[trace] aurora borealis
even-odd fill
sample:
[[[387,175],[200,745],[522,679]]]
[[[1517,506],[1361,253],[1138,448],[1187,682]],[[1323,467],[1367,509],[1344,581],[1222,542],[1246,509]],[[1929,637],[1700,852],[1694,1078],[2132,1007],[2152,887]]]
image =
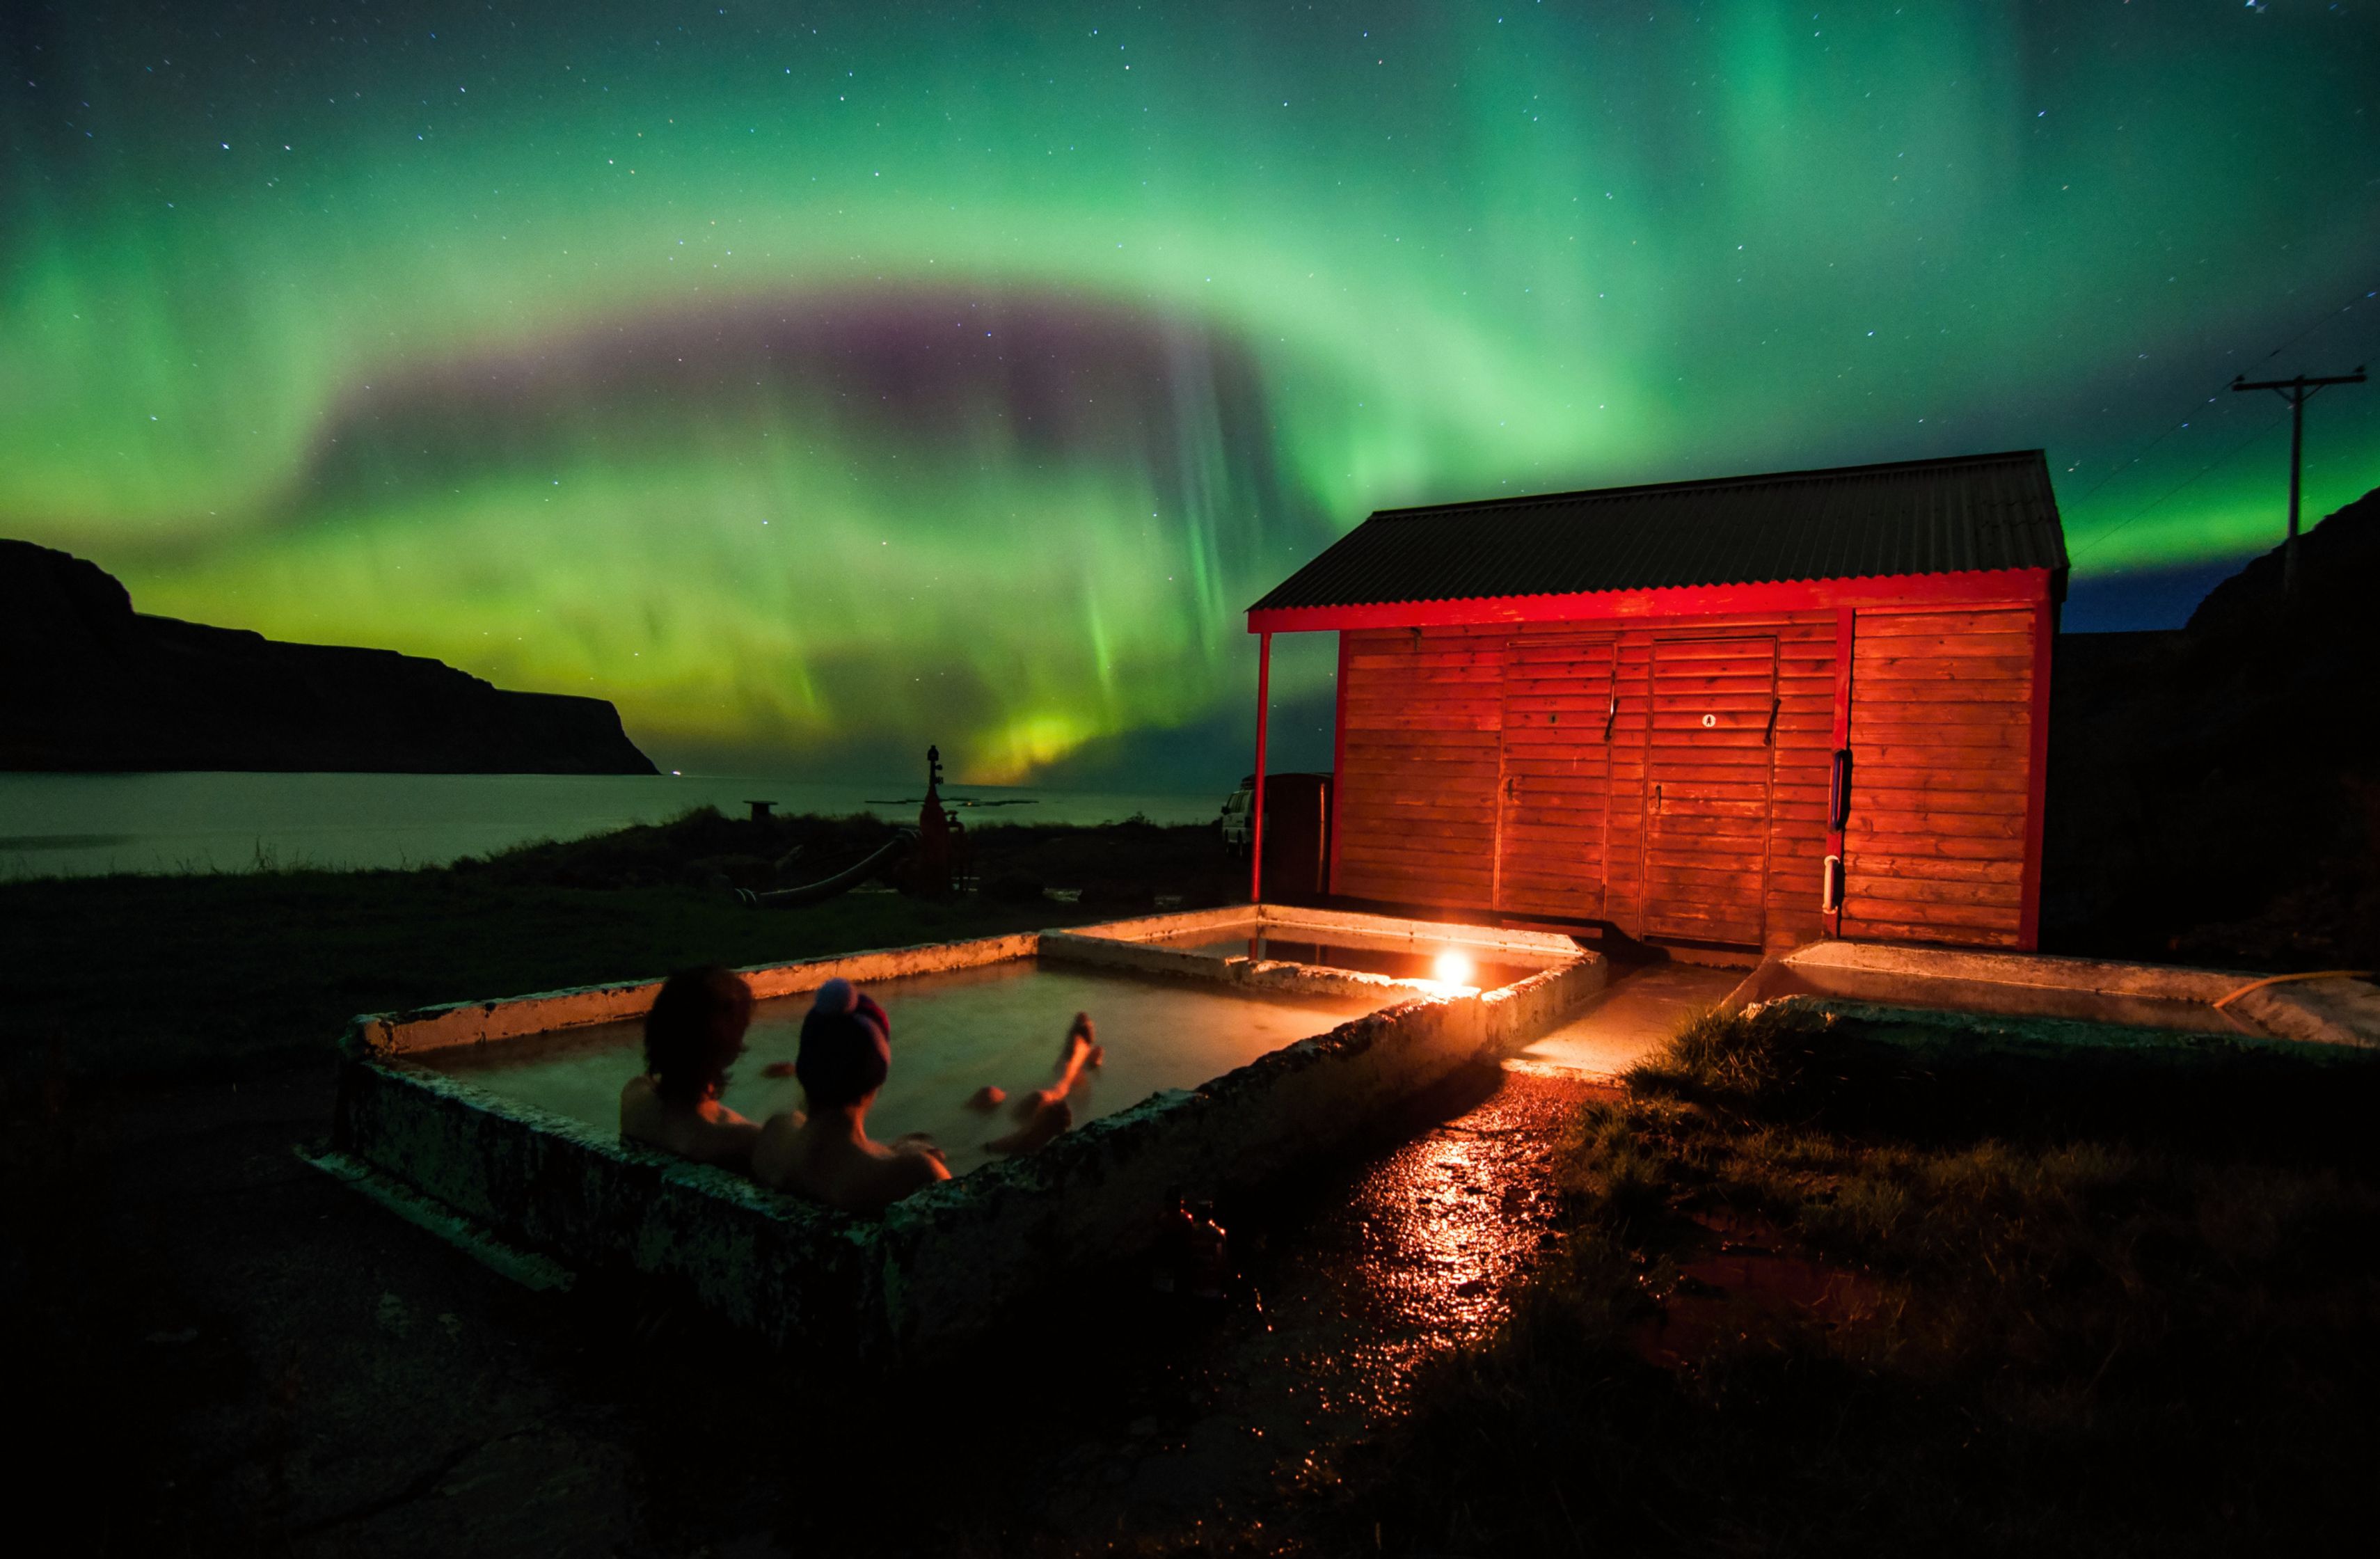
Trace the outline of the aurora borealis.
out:
[[[1780,6],[1747,4],[910,7],[721,4],[7,7],[0,30],[0,532],[80,553],[124,578],[141,609],[295,638],[429,653],[508,687],[608,696],[657,760],[905,774],[930,739],[978,782],[1088,773],[1203,786],[1241,767],[1254,661],[1239,610],[1376,505],[2031,445],[2049,449],[2081,579],[2262,549],[2280,531],[2286,408],[2218,392],[2231,373],[2338,372],[2380,350],[2380,12],[2363,4]],[[2380,482],[2380,386],[2319,398],[2309,415],[2308,520]],[[1286,660],[1285,696],[1320,690],[1327,656]]]

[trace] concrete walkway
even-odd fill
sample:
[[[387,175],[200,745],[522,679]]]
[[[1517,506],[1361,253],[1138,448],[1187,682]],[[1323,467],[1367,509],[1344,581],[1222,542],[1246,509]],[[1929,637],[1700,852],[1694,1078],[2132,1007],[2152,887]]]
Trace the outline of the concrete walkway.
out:
[[[1566,1024],[1533,1043],[1509,1065],[1516,1070],[1589,1080],[1610,1080],[1658,1049],[1690,1012],[1717,1004],[1742,981],[1748,970],[1679,963],[1643,965],[1616,980]]]

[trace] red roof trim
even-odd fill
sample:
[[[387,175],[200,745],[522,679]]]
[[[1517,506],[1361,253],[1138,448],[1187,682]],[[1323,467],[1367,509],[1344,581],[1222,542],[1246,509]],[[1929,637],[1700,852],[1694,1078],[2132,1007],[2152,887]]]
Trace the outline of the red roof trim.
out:
[[[1247,629],[1253,633],[1531,622],[1649,619],[1767,611],[2049,601],[2051,593],[2051,569],[2031,568],[1849,579],[1669,587],[1640,590],[1249,610]]]

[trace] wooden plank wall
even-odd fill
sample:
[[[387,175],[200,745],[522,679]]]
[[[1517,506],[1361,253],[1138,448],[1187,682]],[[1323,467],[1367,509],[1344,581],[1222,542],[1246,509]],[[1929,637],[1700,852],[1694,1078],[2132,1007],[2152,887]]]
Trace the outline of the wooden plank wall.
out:
[[[1605,736],[1615,716],[1612,683],[1616,634],[1591,637],[1540,635],[1505,641],[1496,905],[1509,914],[1580,920],[1599,919],[1604,911],[1609,748]]]
[[[1347,631],[1343,647],[1344,772],[1338,781],[1339,895],[1405,905],[1527,911],[1494,904],[1506,645],[1551,635],[1616,639],[1613,690],[1618,703],[1605,758],[1609,789],[1601,916],[1632,934],[1643,934],[1645,765],[1653,641],[1736,636],[1776,639],[1779,713],[1774,748],[1762,943],[1773,951],[1823,935],[1820,895],[1835,691],[1836,614],[1828,610],[1641,622],[1577,622]],[[1590,723],[1579,739],[1601,743],[1603,730]],[[1543,886],[1543,862],[1529,877]]]
[[[2021,946],[2029,805],[2036,607],[1941,612],[1860,611],[1855,619],[1852,694],[1852,801],[1845,839],[1847,885],[1840,930],[1844,936],[1999,946]]]
[[[1777,683],[1777,641],[1773,637],[1730,633],[1688,639],[1655,638],[1651,647],[1652,722],[1645,750],[1645,783],[1650,786],[1640,863],[1645,884],[1643,918],[1646,933],[1730,944],[1759,944],[1764,937],[1768,853],[1774,824],[1775,722],[1782,713]]]
[[[1337,893],[1390,903],[1481,908],[1489,907],[1494,871],[1504,639],[1402,629],[1347,632],[1342,649],[1343,776],[1336,782]]]

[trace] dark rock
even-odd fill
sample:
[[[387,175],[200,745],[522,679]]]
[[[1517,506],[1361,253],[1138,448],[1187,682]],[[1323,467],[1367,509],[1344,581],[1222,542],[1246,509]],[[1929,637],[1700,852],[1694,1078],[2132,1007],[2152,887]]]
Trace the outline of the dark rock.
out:
[[[655,767],[625,737],[613,706],[600,699],[504,690],[434,660],[380,650],[275,642],[254,633],[136,614],[122,584],[90,562],[24,542],[0,540],[0,769],[61,771],[190,770],[652,773]]]
[[[2055,649],[2043,904],[2044,945],[2051,950],[2263,968],[2367,967],[2380,953],[2380,646],[2368,603],[2380,596],[2380,493],[2339,509],[2302,536],[2299,597],[2283,598],[2280,548],[2257,557],[2211,592],[2181,631],[2060,635]]]

